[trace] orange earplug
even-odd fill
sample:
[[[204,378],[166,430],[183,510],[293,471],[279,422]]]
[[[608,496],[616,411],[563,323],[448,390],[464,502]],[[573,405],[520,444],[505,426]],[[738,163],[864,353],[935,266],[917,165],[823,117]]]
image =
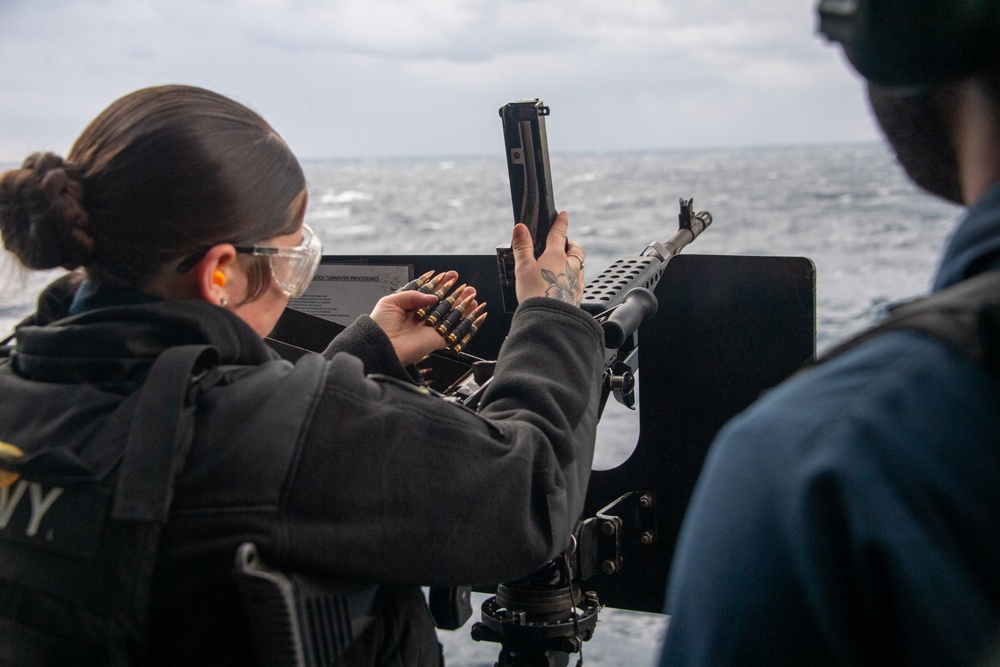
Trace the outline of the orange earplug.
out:
[[[212,283],[223,288],[226,285],[227,281],[226,275],[220,270],[215,270],[212,277]]]

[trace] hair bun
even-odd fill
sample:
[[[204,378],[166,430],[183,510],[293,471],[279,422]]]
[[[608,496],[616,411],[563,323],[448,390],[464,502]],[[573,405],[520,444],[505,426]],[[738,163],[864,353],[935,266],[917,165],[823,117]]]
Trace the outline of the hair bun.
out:
[[[84,206],[84,189],[77,170],[53,153],[35,153],[28,157],[20,168],[0,174],[0,229],[5,247],[19,258],[23,265],[33,269],[46,269],[60,266],[71,270],[88,263],[92,255],[94,240],[88,224],[88,216]]]

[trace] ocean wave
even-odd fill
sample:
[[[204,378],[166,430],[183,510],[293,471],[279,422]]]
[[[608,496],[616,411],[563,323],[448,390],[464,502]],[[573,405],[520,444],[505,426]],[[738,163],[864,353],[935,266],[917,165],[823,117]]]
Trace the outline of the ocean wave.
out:
[[[341,192],[327,191],[318,197],[319,203],[324,204],[339,204],[355,202],[359,201],[364,202],[371,201],[375,196],[373,193],[354,190],[346,190]]]

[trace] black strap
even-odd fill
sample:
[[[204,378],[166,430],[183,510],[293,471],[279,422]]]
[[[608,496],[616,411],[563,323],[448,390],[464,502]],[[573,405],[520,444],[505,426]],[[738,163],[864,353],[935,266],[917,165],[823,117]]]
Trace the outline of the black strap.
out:
[[[911,330],[923,332],[951,346],[991,372],[1000,375],[1000,271],[990,271],[975,276],[934,294],[895,306],[886,320],[824,353],[815,363],[824,363],[886,332],[897,330]]]
[[[185,459],[192,440],[191,412],[186,405],[194,369],[217,361],[217,349],[207,345],[189,345],[170,348],[161,353],[153,365],[143,385],[124,452],[111,517],[120,520],[166,522],[173,495],[173,485],[176,469]]]

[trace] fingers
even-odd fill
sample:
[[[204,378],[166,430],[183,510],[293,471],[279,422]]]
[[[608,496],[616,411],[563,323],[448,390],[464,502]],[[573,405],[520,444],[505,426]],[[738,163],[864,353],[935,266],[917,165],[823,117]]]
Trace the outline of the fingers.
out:
[[[514,250],[516,285],[516,294],[519,302],[540,295],[576,305],[581,303],[583,288],[583,269],[586,257],[581,245],[567,238],[569,222],[567,212],[560,212],[555,219],[547,237],[545,251],[535,259],[528,229],[516,225],[512,246]]]
[[[557,214],[546,238],[546,252],[553,248],[556,252],[567,251],[574,242],[568,240],[568,214],[565,210]],[[514,227],[511,246],[515,257],[515,262],[520,261],[521,256],[526,256],[527,252],[531,251],[533,256],[533,244],[528,228],[522,223],[517,223]],[[577,243],[576,246],[578,250],[582,250]]]
[[[581,275],[585,262],[585,252],[580,244],[572,240],[568,239],[568,215],[565,211],[561,211],[557,216],[550,231],[548,243],[554,247],[563,247],[567,261],[567,265]],[[564,243],[560,246],[558,237],[565,239]],[[580,266],[575,266],[578,260]]]
[[[522,223],[518,223],[514,226],[511,245],[516,265],[523,262],[526,262],[534,258],[534,251],[533,244],[528,227]]]
[[[567,243],[568,227],[568,214],[564,211],[560,211],[557,215],[550,228],[546,241],[546,249],[552,248],[565,249]]]
[[[486,316],[485,303],[476,302],[477,290],[472,286],[463,284],[451,289],[458,273],[451,271],[439,275],[445,282],[437,282],[437,278],[429,284],[441,284],[437,290],[425,295],[417,291],[418,298],[406,300],[400,299],[405,293],[398,292],[392,296],[391,303],[404,309],[406,322],[402,324],[400,331],[423,342],[420,348],[435,349],[450,348],[456,352],[460,352],[477,332]],[[416,325],[422,321],[425,327]],[[426,301],[419,297],[428,297]]]
[[[580,263],[578,267],[571,262],[571,267],[582,271],[584,267],[586,255],[581,245],[571,240],[567,242],[566,255],[568,260],[578,261]]]
[[[406,291],[388,295],[382,298],[388,302],[406,311],[414,310],[437,302],[437,297],[432,294],[427,294],[414,290],[408,290]]]

